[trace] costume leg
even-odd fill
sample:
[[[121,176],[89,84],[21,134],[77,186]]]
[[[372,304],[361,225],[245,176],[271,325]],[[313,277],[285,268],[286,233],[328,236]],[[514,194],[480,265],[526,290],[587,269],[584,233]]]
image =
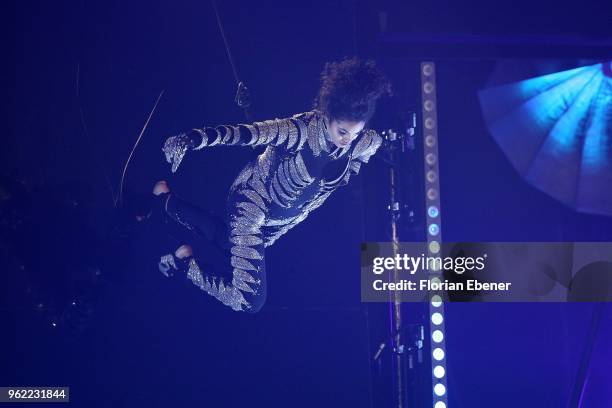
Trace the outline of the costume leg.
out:
[[[227,224],[223,219],[211,211],[203,209],[193,204],[186,201],[172,193],[165,193],[158,197],[158,202],[162,209],[163,214],[173,220],[176,224],[185,228],[201,239],[216,246],[221,250],[229,251],[229,245],[227,242]]]
[[[198,263],[210,270],[214,269],[220,272],[226,270],[231,256],[230,249],[227,239],[227,226],[222,218],[210,211],[200,208],[195,205],[184,200],[175,194],[165,193],[156,198],[156,213],[161,217],[165,232],[176,242],[176,247],[186,244],[191,247]],[[175,258],[173,252],[162,257],[159,265],[160,271],[166,275],[172,274],[174,270],[183,269],[187,272],[187,264]],[[224,275],[229,276],[229,271]]]
[[[172,253],[161,258],[163,263],[173,266],[180,265],[187,269],[187,277],[197,286],[233,309],[252,312],[258,312],[265,302],[266,294],[264,251],[264,243],[261,230],[265,217],[264,212],[241,191],[231,193],[227,203],[227,218],[225,222],[210,212],[199,208],[173,195],[162,193],[163,210],[174,222],[195,235],[191,242],[196,244],[193,257],[183,260],[177,260]],[[197,247],[204,241],[213,243],[222,256],[220,262],[210,263],[210,252]],[[188,236],[185,240],[190,241]]]
[[[266,219],[265,206],[261,207],[262,199],[258,194],[246,187],[239,188],[231,191],[227,201],[227,210],[228,242],[230,246],[231,258],[230,262],[232,269],[232,284],[242,291],[246,303],[243,306],[243,310],[251,312],[258,312],[266,302],[267,290],[265,259],[265,248],[262,228]]]

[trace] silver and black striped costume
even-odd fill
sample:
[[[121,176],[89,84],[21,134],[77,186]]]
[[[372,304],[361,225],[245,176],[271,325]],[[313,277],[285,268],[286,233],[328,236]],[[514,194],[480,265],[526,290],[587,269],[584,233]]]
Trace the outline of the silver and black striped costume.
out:
[[[236,311],[258,311],[265,301],[266,293],[265,248],[273,244],[277,239],[306,218],[308,214],[323,204],[336,188],[347,183],[352,174],[357,174],[362,163],[366,163],[381,145],[382,138],[373,130],[364,130],[355,141],[343,148],[336,147],[331,141],[322,115],[315,110],[285,118],[234,126],[219,126],[212,128],[193,129],[189,134],[194,143],[195,150],[218,145],[250,146],[254,147],[266,145],[265,151],[243,168],[231,186],[227,202],[228,238],[231,244],[231,280],[212,275],[199,267],[195,259],[190,260],[188,274],[193,283],[209,294]]]

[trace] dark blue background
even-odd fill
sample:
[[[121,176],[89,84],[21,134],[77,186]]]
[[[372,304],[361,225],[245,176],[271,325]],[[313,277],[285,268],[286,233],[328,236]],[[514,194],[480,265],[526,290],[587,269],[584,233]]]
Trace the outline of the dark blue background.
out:
[[[133,243],[128,267],[103,293],[89,329],[73,338],[32,318],[31,311],[8,306],[2,308],[2,359],[0,385],[70,385],[73,406],[307,406],[373,406],[369,361],[378,338],[371,333],[359,295],[358,244],[364,240],[383,240],[384,168],[380,160],[373,160],[350,185],[339,190],[326,204],[268,250],[269,300],[262,313],[254,316],[231,313],[186,283],[168,282],[156,271],[154,260],[165,250],[163,241],[143,230]],[[229,186],[241,166],[260,151],[247,148],[214,148],[191,155],[176,175],[171,175],[159,149],[166,137],[194,126],[244,122],[243,114],[233,103],[234,83],[210,2],[24,2],[2,12],[3,62],[1,66],[3,93],[2,171],[49,187],[73,183],[89,191],[93,227],[103,229],[113,208],[106,176],[116,190],[122,167],[160,91],[166,90],[129,168],[125,189],[146,194],[157,179],[167,178],[175,190],[204,207],[221,210]],[[611,37],[610,8],[602,2],[571,4],[527,1],[485,2],[428,1],[411,5],[392,1],[231,2],[219,2],[219,8],[239,72],[254,94],[254,119],[281,117],[311,109],[323,62],[356,53],[377,58],[393,80],[404,105],[419,110],[417,55],[391,58],[376,47],[377,10],[389,10],[388,25],[409,34],[477,34],[481,36],[552,35],[599,39]],[[476,92],[485,85],[497,61],[490,58],[450,58],[432,51],[428,57],[438,61],[438,70],[443,231],[446,241],[612,241],[612,222],[608,218],[576,214],[521,181],[487,132],[480,114]],[[446,310],[450,407],[563,407],[569,397],[593,308],[591,304],[450,304]],[[604,407],[609,402],[611,315],[608,307],[596,343],[584,407]],[[54,243],[61,252],[80,251]],[[88,135],[82,130],[81,109]]]

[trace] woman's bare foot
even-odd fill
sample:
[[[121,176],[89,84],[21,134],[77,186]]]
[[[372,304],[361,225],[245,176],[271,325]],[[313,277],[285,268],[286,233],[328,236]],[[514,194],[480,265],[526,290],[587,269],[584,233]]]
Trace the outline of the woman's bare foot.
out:
[[[167,182],[163,180],[159,180],[155,185],[153,190],[153,194],[157,196],[158,195],[165,193],[169,193],[170,191],[169,187]]]
[[[192,248],[188,245],[181,245],[175,252],[175,256],[180,259],[193,256],[193,252]]]

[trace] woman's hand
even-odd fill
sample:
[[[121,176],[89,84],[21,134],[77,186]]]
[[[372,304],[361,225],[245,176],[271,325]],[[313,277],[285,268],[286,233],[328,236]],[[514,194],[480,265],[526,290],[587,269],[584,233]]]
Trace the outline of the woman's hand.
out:
[[[166,161],[172,165],[171,171],[174,173],[177,170],[187,151],[192,148],[192,142],[190,138],[185,133],[181,133],[181,134],[174,136],[168,138],[165,143],[162,149],[166,157]]]

